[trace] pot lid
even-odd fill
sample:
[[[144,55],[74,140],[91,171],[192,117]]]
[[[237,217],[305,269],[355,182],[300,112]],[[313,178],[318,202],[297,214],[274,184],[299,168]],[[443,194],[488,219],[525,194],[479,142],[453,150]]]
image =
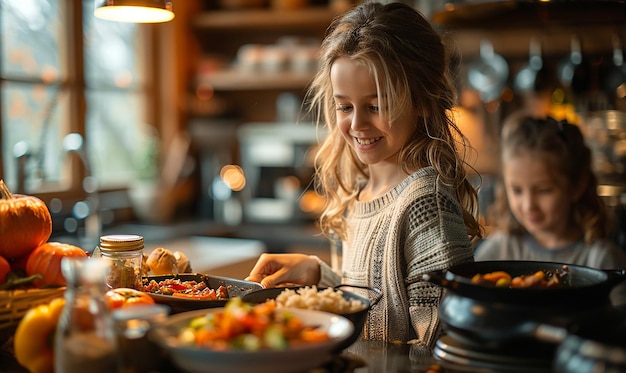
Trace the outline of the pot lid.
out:
[[[431,21],[435,24],[452,28],[476,28],[485,29],[535,27],[560,25],[581,26],[600,24],[605,25],[610,24],[623,25],[626,20],[626,3],[622,0],[557,0],[549,1],[527,0],[501,0],[489,1],[483,0],[477,1],[467,0],[446,3],[439,11],[432,12]]]

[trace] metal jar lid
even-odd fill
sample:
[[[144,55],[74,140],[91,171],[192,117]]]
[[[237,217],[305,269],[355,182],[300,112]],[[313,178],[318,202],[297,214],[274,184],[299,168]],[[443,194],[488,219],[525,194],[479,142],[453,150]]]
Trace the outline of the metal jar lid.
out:
[[[104,252],[121,252],[142,250],[144,246],[144,239],[142,236],[134,235],[109,235],[105,236],[100,236],[100,250]]]

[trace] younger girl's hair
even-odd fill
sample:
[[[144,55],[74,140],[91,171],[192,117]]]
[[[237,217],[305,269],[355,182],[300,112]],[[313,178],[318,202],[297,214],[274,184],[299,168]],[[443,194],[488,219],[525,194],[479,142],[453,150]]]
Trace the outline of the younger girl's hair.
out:
[[[414,124],[415,131],[400,153],[399,161],[407,175],[422,167],[431,166],[437,170],[442,180],[454,189],[464,210],[464,220],[471,240],[481,236],[481,228],[477,221],[478,203],[476,190],[467,179],[463,157],[467,141],[454,122],[451,112],[456,102],[456,92],[452,85],[449,55],[441,37],[418,10],[402,3],[383,4],[374,2],[365,2],[344,15],[334,20],[321,47],[320,68],[308,92],[307,99],[315,119],[327,127],[327,135],[317,154],[317,188],[324,195],[326,206],[320,218],[320,225],[323,232],[345,238],[344,223],[344,213],[350,204],[356,200],[361,185],[368,177],[368,169],[343,139],[336,122],[336,108],[330,77],[331,66],[338,58],[347,58],[368,68],[376,79],[380,112],[390,127],[403,112],[416,108],[421,115]]]
[[[510,159],[517,156],[521,152],[531,152],[539,157],[541,161],[545,163],[563,189],[571,193],[580,192],[580,197],[571,205],[572,221],[583,234],[584,242],[589,243],[596,239],[606,238],[610,229],[607,210],[603,201],[597,193],[598,182],[595,174],[592,169],[592,157],[590,148],[585,144],[583,135],[578,126],[571,124],[566,121],[557,121],[551,117],[545,118],[536,118],[526,115],[512,115],[505,123],[502,130],[501,155],[502,166]],[[493,209],[495,220],[501,224],[503,229],[514,235],[525,234],[526,230],[514,217],[509,207],[503,183],[500,183]]]

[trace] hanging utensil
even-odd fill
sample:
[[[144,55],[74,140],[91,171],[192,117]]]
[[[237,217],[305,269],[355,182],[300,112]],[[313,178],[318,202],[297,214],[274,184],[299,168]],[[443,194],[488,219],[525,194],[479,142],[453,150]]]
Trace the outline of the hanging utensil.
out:
[[[471,87],[479,92],[483,101],[488,102],[499,99],[505,86],[509,71],[508,65],[505,59],[501,56],[494,52],[493,44],[487,40],[480,41],[480,57],[469,64],[468,71],[468,82]]]
[[[529,45],[529,60],[526,66],[519,71],[515,78],[514,84],[515,90],[519,93],[528,93],[541,91],[547,88],[548,79],[547,70],[544,65],[541,52],[541,45],[535,38],[531,38]]]
[[[582,62],[583,58],[581,48],[580,41],[576,35],[572,35],[570,45],[570,54],[559,64],[558,69],[558,76],[559,80],[563,87],[571,87],[574,76],[576,70]]]
[[[602,82],[603,88],[608,97],[610,102],[613,102],[616,97],[622,99],[626,97],[626,89],[619,87],[623,86],[626,80],[625,77],[626,74],[624,69],[622,44],[620,38],[617,34],[614,34],[612,38],[613,52],[612,61],[612,65],[604,71]]]

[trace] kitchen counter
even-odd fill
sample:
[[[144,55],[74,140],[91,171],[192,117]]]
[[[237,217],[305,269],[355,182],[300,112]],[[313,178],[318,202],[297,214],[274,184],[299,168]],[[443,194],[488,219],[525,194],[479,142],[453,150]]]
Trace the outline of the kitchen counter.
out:
[[[482,368],[466,364],[452,365],[448,363],[443,363],[435,358],[430,351],[421,350],[415,346],[403,344],[395,344],[378,341],[359,340],[325,365],[307,372],[297,372],[301,373],[528,373],[518,366],[513,366],[509,369],[497,369]],[[27,373],[27,371],[18,365],[10,354],[5,351],[0,351],[0,373]],[[166,363],[162,373],[183,373]]]
[[[334,357],[332,361],[321,367],[305,373],[429,373],[482,372],[489,373],[494,371],[466,370],[450,370],[446,368],[428,371],[432,367],[438,365],[437,361],[428,355],[414,357],[410,355],[410,345],[400,345],[376,341],[369,341],[359,340],[340,355]],[[16,363],[12,355],[5,351],[0,351],[0,373],[27,373],[29,372]],[[181,373],[173,367],[167,366],[162,373]]]
[[[209,220],[195,220],[193,221],[180,221],[162,225],[152,224],[128,223],[105,227],[101,234],[105,235],[114,234],[133,234],[143,236],[145,244],[156,243],[194,236],[231,238],[255,240],[263,242],[267,252],[289,252],[305,250],[328,250],[331,245],[314,223],[308,222],[280,223],[244,223],[234,226],[223,225]],[[98,243],[98,237],[85,237],[59,232],[54,232],[49,241],[65,242],[76,245],[88,251],[92,251]]]

